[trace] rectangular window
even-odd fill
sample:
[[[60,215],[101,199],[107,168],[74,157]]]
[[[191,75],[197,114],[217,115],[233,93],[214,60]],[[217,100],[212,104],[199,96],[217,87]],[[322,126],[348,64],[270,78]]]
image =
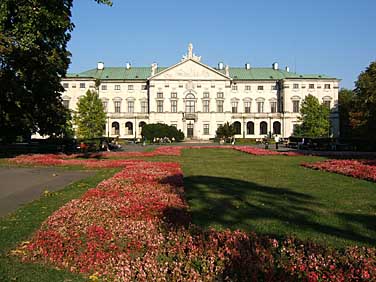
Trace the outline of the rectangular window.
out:
[[[299,113],[300,109],[300,104],[298,100],[294,100],[293,103],[293,112],[295,113]]]
[[[67,100],[63,100],[63,106],[68,109],[69,107],[69,102],[71,101]]]
[[[101,85],[101,90],[107,90],[107,85]]]
[[[271,88],[271,90],[277,90],[277,85],[272,85]]]
[[[76,84],[72,84],[71,88],[72,86],[72,88],[76,88]]]
[[[217,98],[222,99],[224,98],[224,93],[222,92],[218,92],[217,94]]]
[[[69,88],[69,83],[63,83],[63,87],[66,89]]]
[[[309,89],[314,89],[314,87],[315,89],[314,84],[309,84]]]
[[[245,111],[244,109],[245,113],[250,113],[251,111],[251,102],[247,101],[248,102],[244,102],[244,103]]]
[[[258,113],[263,113],[264,111],[264,102],[257,102],[257,105]]]
[[[223,101],[217,101],[217,112],[218,112],[222,113],[223,111]]]
[[[257,90],[264,90],[264,87],[261,85],[260,84],[257,88]]]
[[[293,84],[293,89],[298,89],[299,88],[299,84]]]
[[[213,84],[212,83],[211,88],[215,88],[215,84]]]
[[[128,113],[133,113],[134,111],[134,101],[128,101]]]
[[[232,85],[232,89],[233,91],[237,91],[238,90],[238,86],[236,85]]]
[[[134,90],[134,86],[132,85],[128,85],[128,90]]]
[[[171,100],[171,111],[172,113],[176,113],[177,111],[177,100]]]
[[[157,94],[157,98],[163,98],[163,93],[162,92],[158,92]]]
[[[209,98],[209,92],[204,92],[203,94],[203,98]]]
[[[115,101],[114,103],[115,113],[120,113],[121,109],[121,101]]]
[[[209,135],[209,124],[203,124],[203,134],[205,135]]]
[[[158,113],[162,113],[163,111],[163,101],[157,101],[157,111]]]
[[[231,103],[232,107],[232,113],[237,113],[238,111],[238,102],[235,101]]]
[[[330,84],[324,84],[324,89],[330,89],[330,87],[331,89]]]
[[[171,94],[171,98],[177,98],[177,93],[176,92],[172,92]]]
[[[119,85],[115,85],[114,88],[114,90],[121,90],[121,86]]]
[[[250,85],[246,85],[245,87],[245,91],[250,91],[251,90],[251,86]]]
[[[179,88],[183,88],[183,85],[179,85]]]
[[[169,84],[165,84],[165,88],[169,88]]]
[[[102,101],[102,105],[105,112],[107,112],[107,105],[108,105],[107,101]]]
[[[203,112],[208,113],[210,109],[209,110],[210,101],[208,100],[203,100]]]
[[[85,84],[86,83],[80,83],[80,87],[81,89],[86,87]]]
[[[142,101],[141,104],[141,112],[143,113],[147,113],[148,111],[148,102],[146,101]]]
[[[201,85],[199,84],[198,83],[197,88],[201,88]]]
[[[276,113],[277,111],[277,102],[270,102],[271,112],[272,113]]]

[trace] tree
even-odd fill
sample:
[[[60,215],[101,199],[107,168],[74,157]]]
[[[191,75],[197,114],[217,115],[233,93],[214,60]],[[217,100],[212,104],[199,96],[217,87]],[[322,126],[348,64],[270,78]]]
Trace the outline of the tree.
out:
[[[71,20],[71,10],[73,0],[51,0],[47,1],[33,0],[24,1],[8,0],[1,0],[0,5],[0,141],[11,142],[19,136],[29,136],[37,131],[42,135],[60,135],[65,126],[70,113],[62,106],[61,94],[64,90],[60,84],[61,77],[65,76],[70,60],[70,54],[67,49],[67,44],[70,39],[70,34],[74,26]],[[111,5],[111,1],[105,0],[95,0],[96,2]]]
[[[85,139],[89,139],[102,136],[103,132],[106,122],[106,115],[103,106],[102,102],[97,92],[88,90],[85,96],[80,99],[77,104],[78,111],[74,115],[74,122],[77,127],[77,137]]]
[[[339,92],[339,109],[340,129],[340,133],[341,137],[343,137],[347,138],[352,136],[353,134],[350,122],[350,112],[354,109],[355,99],[355,95],[353,91],[348,89],[342,88]]]
[[[350,123],[354,131],[354,135],[372,140],[376,140],[376,62],[372,62],[366,70],[359,75],[358,79],[355,83],[356,87],[354,91],[355,95],[354,100],[354,104],[353,109],[350,114]]]
[[[330,123],[329,118],[330,110],[324,105],[319,103],[319,101],[315,96],[309,95],[302,101],[302,106],[300,112],[301,116],[299,117],[300,125],[299,124],[294,132],[294,136],[315,137],[328,137],[330,133]]]
[[[229,122],[227,122],[223,125],[220,125],[217,129],[216,134],[217,138],[222,138],[227,139],[233,137],[235,134],[235,130],[233,125],[231,124],[230,126]]]

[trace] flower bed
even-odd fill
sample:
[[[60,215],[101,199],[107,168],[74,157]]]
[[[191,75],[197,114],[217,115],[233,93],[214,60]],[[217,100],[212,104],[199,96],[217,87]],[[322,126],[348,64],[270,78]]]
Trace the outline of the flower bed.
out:
[[[106,152],[86,154],[74,154],[70,155],[60,154],[44,154],[24,155],[20,155],[14,158],[7,160],[11,163],[22,165],[60,166],[69,166],[74,165],[83,166],[86,168],[102,168],[123,167],[127,164],[127,160],[118,160],[122,158],[141,157],[168,156],[180,156],[183,149],[232,149],[254,155],[285,155],[292,156],[301,155],[300,153],[292,152],[279,152],[248,146],[164,146],[156,148],[154,151],[148,152]]]
[[[311,163],[302,163],[301,165],[309,168],[331,172],[345,175],[353,177],[376,182],[376,161],[368,160],[326,160],[326,161]]]
[[[21,257],[23,261],[45,263],[74,272],[83,273],[94,278],[99,277],[101,281],[370,281],[376,277],[376,256],[375,249],[367,248],[350,248],[344,251],[338,251],[291,239],[280,241],[264,236],[238,231],[229,231],[203,230],[190,224],[190,218],[184,198],[183,181],[180,165],[173,163],[135,161],[127,160],[125,169],[89,190],[79,199],[71,201],[50,216],[42,225],[29,242],[24,242],[13,253]]]
[[[300,153],[294,152],[283,152],[273,151],[265,149],[249,146],[234,146],[233,149],[239,151],[254,155],[277,155],[296,156],[301,155]]]

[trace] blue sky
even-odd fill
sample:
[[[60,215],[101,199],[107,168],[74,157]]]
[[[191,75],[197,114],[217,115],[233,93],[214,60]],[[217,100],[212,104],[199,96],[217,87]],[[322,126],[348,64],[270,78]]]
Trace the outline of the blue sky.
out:
[[[147,0],[137,1],[115,0],[112,8],[96,4],[94,0],[75,0],[73,10],[73,21],[76,26],[69,44],[69,49],[72,54],[72,62],[68,72],[81,72],[95,67],[97,61],[104,61],[106,66],[122,66],[129,60],[133,66],[148,66],[155,61],[162,66],[169,66],[178,62],[185,53],[189,42],[193,43],[195,54],[202,56],[202,62],[215,67],[220,60],[231,66],[243,66],[247,62],[256,67],[267,67],[276,61],[282,67],[288,65],[292,71],[303,73],[322,73],[342,79],[341,87],[352,88],[357,77],[371,62],[376,60],[375,12],[376,0],[343,1],[325,0],[290,0],[286,1],[276,0],[260,1],[244,0],[240,1],[204,0],[181,1],[177,0]]]

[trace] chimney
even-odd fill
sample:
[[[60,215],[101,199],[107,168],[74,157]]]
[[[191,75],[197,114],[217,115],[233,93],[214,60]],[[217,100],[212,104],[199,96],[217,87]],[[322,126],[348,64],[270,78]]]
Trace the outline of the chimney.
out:
[[[245,65],[245,69],[248,70],[252,69],[251,68],[251,64],[250,63],[246,63]]]
[[[97,70],[103,70],[104,68],[104,63],[102,62],[98,62],[97,65]]]
[[[223,70],[224,68],[224,63],[223,62],[219,62],[218,64],[218,68],[219,70]]]
[[[286,72],[290,72],[290,69],[287,65],[285,69]]]
[[[131,63],[130,62],[126,62],[125,66],[127,70],[131,68]]]
[[[277,61],[276,63],[275,61],[272,65],[273,70],[278,70],[279,68]]]

